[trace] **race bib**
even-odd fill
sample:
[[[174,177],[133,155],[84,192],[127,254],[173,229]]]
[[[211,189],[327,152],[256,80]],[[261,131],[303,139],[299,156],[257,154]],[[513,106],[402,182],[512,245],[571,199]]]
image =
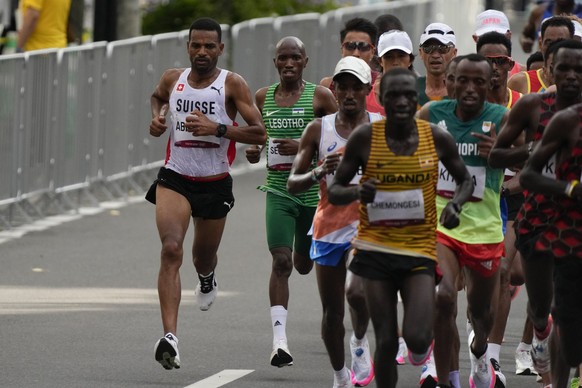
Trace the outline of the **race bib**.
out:
[[[554,154],[543,167],[541,172],[543,176],[554,179],[556,179],[556,154]]]
[[[425,214],[424,201],[422,189],[409,190],[394,192],[378,191],[375,196],[374,202],[367,204],[368,220],[371,225],[401,226],[424,223],[425,221]]]
[[[447,198],[453,198],[456,187],[456,183],[453,177],[439,160],[439,176],[437,186],[437,194],[442,197]],[[481,201],[484,197],[486,173],[486,167],[466,166],[472,178],[474,186],[474,190],[470,201]]]
[[[273,143],[275,139],[270,138],[268,146],[268,158],[267,156],[268,164],[268,168],[275,170],[286,171],[290,170],[296,155],[280,155],[278,150],[277,143]]]
[[[172,113],[172,122],[174,126],[174,145],[178,147],[197,148],[218,148],[220,145],[220,138],[212,135],[206,136],[195,136],[186,130],[186,117],[190,115],[189,113]]]
[[[362,177],[362,171],[361,167],[360,167],[352,179],[350,180],[349,185],[358,185]],[[331,185],[334,177],[334,173],[330,174],[325,175],[325,180],[328,187]]]

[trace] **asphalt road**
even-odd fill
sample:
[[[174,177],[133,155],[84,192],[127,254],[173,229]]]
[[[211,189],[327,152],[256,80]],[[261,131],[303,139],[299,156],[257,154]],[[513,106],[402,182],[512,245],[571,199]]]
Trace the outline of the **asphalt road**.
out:
[[[197,281],[192,264],[187,256],[182,272],[183,295],[178,332],[182,366],[180,370],[165,371],[153,360],[153,345],[162,334],[156,287],[160,245],[154,223],[154,206],[141,201],[128,204],[103,204],[105,210],[61,224],[62,218],[47,220],[28,227],[31,231],[18,238],[11,238],[0,244],[0,387],[20,388],[27,387],[175,387],[214,388],[232,380],[226,387],[253,388],[282,387],[332,387],[332,372],[320,335],[321,309],[313,272],[306,276],[292,274],[288,326],[289,345],[295,359],[295,366],[279,369],[270,366],[271,334],[267,289],[271,258],[266,247],[263,221],[264,197],[256,188],[263,180],[263,172],[253,172],[235,177],[236,204],[229,217],[219,256],[217,272],[219,296],[209,312],[200,311],[194,301],[193,291]],[[535,377],[515,376],[513,354],[520,337],[525,309],[525,293],[521,292],[515,301],[508,324],[501,362],[507,373],[509,387],[535,387]],[[400,387],[417,387],[420,368],[405,365],[398,368]],[[458,318],[462,340],[461,371],[463,386],[467,387],[469,364],[463,319]],[[460,294],[460,315],[464,315],[465,302]],[[373,347],[373,333],[370,326],[369,337]],[[0,238],[10,237],[8,233],[3,233]],[[346,319],[349,334],[350,324]]]

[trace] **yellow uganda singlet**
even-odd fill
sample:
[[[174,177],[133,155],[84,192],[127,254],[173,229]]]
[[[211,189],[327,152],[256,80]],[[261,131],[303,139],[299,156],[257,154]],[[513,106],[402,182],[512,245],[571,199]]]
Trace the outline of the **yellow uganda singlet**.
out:
[[[427,121],[417,119],[416,124],[418,129],[419,143],[417,150],[410,156],[396,155],[388,148],[385,135],[385,120],[377,121],[372,124],[370,155],[361,182],[374,178],[378,180],[376,196],[373,203],[360,205],[360,221],[357,236],[353,243],[354,247],[364,250],[427,258],[436,261],[436,228],[437,218],[435,198],[438,169],[438,159],[430,125]]]

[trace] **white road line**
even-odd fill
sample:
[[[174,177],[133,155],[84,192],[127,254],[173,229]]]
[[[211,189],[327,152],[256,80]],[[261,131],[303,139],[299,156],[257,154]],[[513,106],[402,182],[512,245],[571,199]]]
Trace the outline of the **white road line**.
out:
[[[214,375],[193,384],[189,385],[184,388],[217,388],[225,385],[233,381],[241,378],[255,371],[253,370],[240,370],[226,369]]]

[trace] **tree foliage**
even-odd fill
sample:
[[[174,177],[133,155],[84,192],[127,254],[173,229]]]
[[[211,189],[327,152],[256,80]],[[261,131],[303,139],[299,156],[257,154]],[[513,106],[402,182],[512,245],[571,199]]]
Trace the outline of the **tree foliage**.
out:
[[[166,4],[159,5],[151,9],[146,9],[142,21],[142,33],[146,35],[177,31],[188,29],[193,20],[200,17],[212,17],[220,23],[232,25],[245,20],[262,17],[270,17],[290,15],[309,12],[318,12],[322,13],[337,8],[335,0],[209,0],[171,0]]]

